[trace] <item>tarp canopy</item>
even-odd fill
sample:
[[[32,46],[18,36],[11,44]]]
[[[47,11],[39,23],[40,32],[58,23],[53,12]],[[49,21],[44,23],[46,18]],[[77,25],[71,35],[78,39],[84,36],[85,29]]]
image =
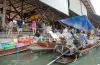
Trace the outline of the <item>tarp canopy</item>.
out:
[[[95,28],[91,23],[86,17],[87,16],[75,16],[77,17],[66,18],[68,19],[57,20],[60,22],[61,24],[61,22],[65,24],[73,27],[82,31],[88,32],[88,34],[91,30],[95,30],[93,31],[97,30]]]

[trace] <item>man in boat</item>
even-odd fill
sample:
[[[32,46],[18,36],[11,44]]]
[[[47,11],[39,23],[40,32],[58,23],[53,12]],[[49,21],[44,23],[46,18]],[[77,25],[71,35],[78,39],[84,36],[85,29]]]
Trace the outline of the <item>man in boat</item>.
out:
[[[88,41],[87,37],[82,34],[83,33],[77,32],[76,37],[75,38],[79,41],[77,45],[76,43],[77,48],[86,47]]]
[[[67,53],[64,55],[73,55],[76,50],[76,47],[74,43],[73,44],[74,37],[72,36],[74,36],[72,32],[67,34],[70,34],[70,36],[64,39],[66,40],[65,44],[66,42],[65,46],[67,49],[65,52]]]
[[[66,40],[66,46],[68,49],[66,51],[66,55],[70,55],[74,54],[74,52],[76,48],[76,47],[73,43],[73,38],[69,38],[71,39]]]

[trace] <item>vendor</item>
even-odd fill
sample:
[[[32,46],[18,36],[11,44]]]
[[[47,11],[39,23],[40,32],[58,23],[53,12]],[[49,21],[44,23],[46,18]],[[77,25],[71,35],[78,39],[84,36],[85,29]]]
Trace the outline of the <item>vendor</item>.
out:
[[[66,47],[69,49],[66,51],[66,55],[70,55],[74,54],[74,52],[76,49],[76,47],[73,43],[74,38],[72,37],[66,40]]]
[[[91,30],[91,33],[89,38],[91,41],[94,37],[94,30]]]
[[[81,36],[83,35],[79,32],[77,32],[75,37],[74,38],[74,44],[76,45],[77,49],[79,49],[83,47],[84,44],[85,46],[85,41],[84,36]]]
[[[11,18],[8,24],[8,36],[12,37],[12,33],[14,25],[12,24],[14,24],[12,20]]]

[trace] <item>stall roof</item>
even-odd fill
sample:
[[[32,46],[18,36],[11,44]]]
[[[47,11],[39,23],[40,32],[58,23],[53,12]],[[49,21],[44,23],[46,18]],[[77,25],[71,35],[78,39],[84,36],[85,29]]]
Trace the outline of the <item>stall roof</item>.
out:
[[[16,12],[13,7],[10,7],[12,5],[8,2],[11,1],[11,2],[18,12],[20,12],[22,7],[21,8],[22,4],[21,1],[23,0],[7,0],[7,8],[8,12],[10,8],[11,8],[11,13],[12,11],[11,15],[15,15],[13,14],[16,13]],[[34,5],[34,1],[40,1],[38,0],[24,0],[23,7],[23,12],[29,12],[35,9],[37,7],[35,6]],[[89,12],[95,14],[96,14],[96,13],[92,5],[90,0],[81,0],[86,7],[88,11]],[[5,0],[0,0],[0,4],[1,3]]]

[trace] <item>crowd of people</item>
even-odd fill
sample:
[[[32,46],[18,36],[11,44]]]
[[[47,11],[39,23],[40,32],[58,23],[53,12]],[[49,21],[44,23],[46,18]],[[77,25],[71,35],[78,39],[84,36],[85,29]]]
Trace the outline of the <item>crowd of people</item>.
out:
[[[84,31],[82,31],[74,28],[69,28],[69,27],[64,28],[63,30],[58,30],[57,32],[54,33],[54,34],[51,33],[53,38],[54,37],[54,40],[58,43],[58,48],[60,45],[61,47],[67,47],[69,49],[69,51],[73,51],[74,50],[84,49],[89,47],[92,47],[99,42],[99,37],[97,35],[96,36],[94,30],[91,30],[91,32],[90,33],[88,33]],[[66,41],[64,42],[64,41]],[[62,51],[64,51],[62,50]],[[56,35],[55,34],[56,34]],[[58,42],[57,42],[58,41]],[[63,42],[62,41],[63,41]],[[59,42],[60,42],[60,43]],[[63,46],[62,46],[63,45]]]
[[[4,29],[5,33],[8,37],[12,37],[12,33],[16,31],[12,31],[15,29],[16,29],[18,33],[18,37],[20,34],[21,36],[24,29],[24,25],[22,24],[27,24],[21,20],[23,19],[21,19],[20,18],[15,20],[9,19],[5,24]],[[28,22],[31,24],[29,26],[28,24],[28,29],[31,29],[33,37],[35,35],[39,36],[38,35],[40,36],[39,32],[40,33],[41,32],[44,36],[46,32],[46,26],[47,28],[45,21],[40,22],[39,20],[32,20]],[[26,31],[29,32],[31,31]]]

